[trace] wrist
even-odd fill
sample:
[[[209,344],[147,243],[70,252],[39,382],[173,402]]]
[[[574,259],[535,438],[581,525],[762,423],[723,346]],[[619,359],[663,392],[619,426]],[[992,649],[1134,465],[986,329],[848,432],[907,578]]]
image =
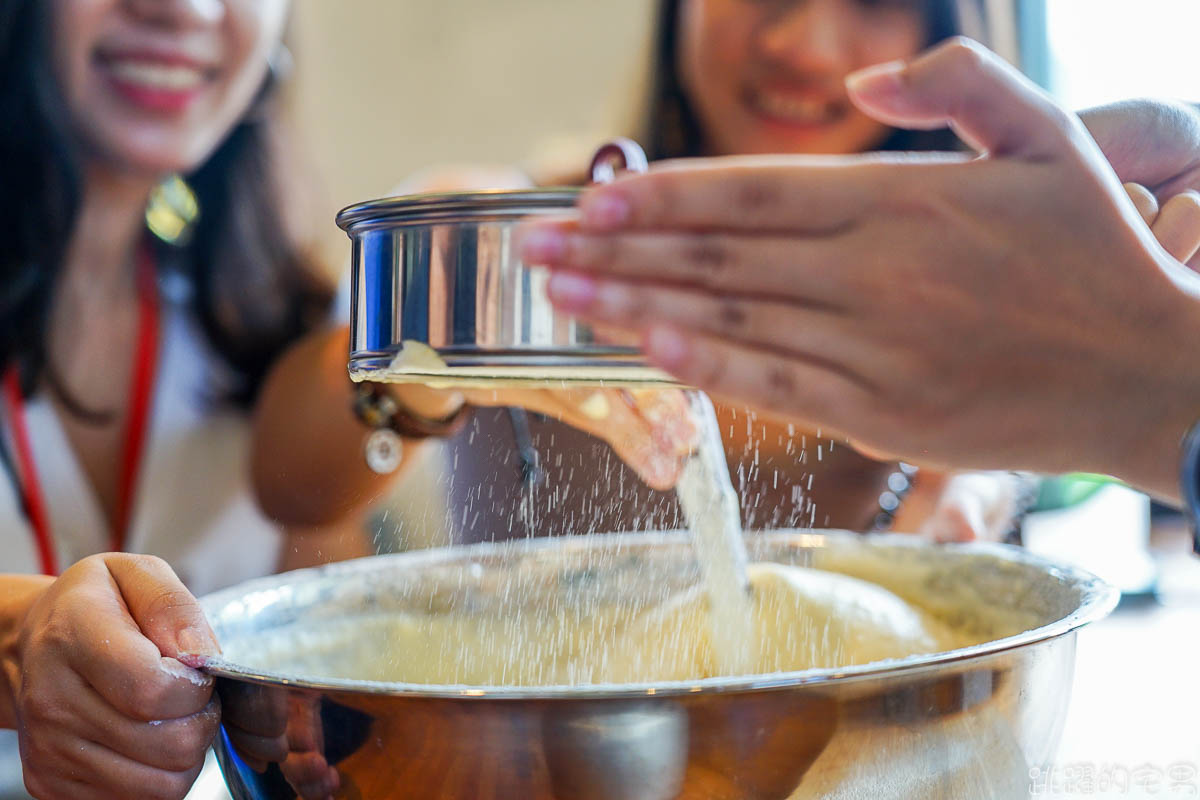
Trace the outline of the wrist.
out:
[[[1200,363],[1189,344],[1200,340],[1200,284],[1195,275],[1179,264],[1178,275],[1167,275],[1173,294],[1157,311],[1158,325],[1145,333],[1125,338],[1133,343],[1114,342],[1114,347],[1125,367],[1119,380],[1110,381],[1108,392],[1095,392],[1101,414],[1095,419],[1091,439],[1097,448],[1079,466],[1083,470],[1114,476],[1173,505],[1181,504],[1180,468],[1184,438],[1200,418]]]
[[[1181,506],[1180,471],[1183,440],[1191,426],[1200,415],[1200,395],[1196,395],[1197,401],[1197,416],[1190,418],[1174,415],[1165,415],[1156,420],[1141,418],[1142,424],[1133,419],[1119,421],[1123,429],[1103,444],[1103,450],[1087,463],[1080,464],[1077,471],[1097,473],[1114,477],[1167,503],[1177,506]]]
[[[359,421],[369,429],[363,448],[367,468],[380,475],[392,474],[400,467],[405,456],[403,439],[418,440],[431,437],[448,438],[458,432],[467,423],[469,410],[458,395],[444,393],[422,394],[419,387],[412,387],[406,392],[384,384],[365,382],[355,384],[352,409]],[[436,416],[424,416],[414,410],[406,401],[420,405]]]
[[[427,420],[444,420],[453,416],[463,408],[465,402],[461,392],[434,389],[420,384],[386,384],[386,390],[400,406],[412,416]]]
[[[1142,410],[1141,423],[1130,426],[1126,436],[1126,453],[1111,452],[1112,462],[1110,468],[1105,471],[1171,504],[1180,505],[1183,499],[1181,488],[1181,467],[1185,438],[1200,419],[1200,374],[1191,379],[1191,372],[1197,371],[1191,364],[1176,363],[1173,380],[1165,385],[1144,384],[1141,400]],[[1159,370],[1171,371],[1172,366],[1159,364]]]
[[[376,431],[388,431],[390,435],[418,439],[430,437],[448,437],[457,432],[466,421],[468,409],[457,394],[443,398],[418,393],[419,387],[414,387],[407,392],[399,391],[387,384],[364,382],[355,385],[352,410],[361,423]],[[413,408],[414,402],[427,411],[428,416]]]
[[[17,727],[16,698],[20,688],[22,635],[29,612],[54,582],[53,578],[45,576],[0,575],[0,728],[13,728]]]

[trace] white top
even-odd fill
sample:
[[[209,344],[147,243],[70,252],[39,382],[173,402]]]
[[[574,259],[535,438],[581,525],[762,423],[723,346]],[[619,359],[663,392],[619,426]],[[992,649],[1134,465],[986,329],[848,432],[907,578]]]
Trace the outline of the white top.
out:
[[[198,595],[275,571],[282,534],[259,512],[249,485],[250,420],[245,412],[222,402],[222,387],[228,385],[228,374],[188,312],[183,291],[167,292],[161,309],[162,334],[151,421],[136,490],[126,550],[156,555],[168,561],[189,589]],[[101,507],[48,398],[38,394],[26,401],[25,416],[38,479],[46,506],[61,569],[88,555],[107,550],[110,533]],[[33,573],[39,570],[32,528],[24,515],[12,480],[0,475],[0,572]]]
[[[161,343],[150,426],[138,481],[126,550],[164,557],[194,594],[202,594],[276,571],[282,533],[258,511],[249,483],[250,419],[244,411],[220,402],[229,374],[188,311],[186,289],[168,278],[163,283]],[[101,507],[50,403],[44,395],[35,395],[26,401],[25,416],[38,480],[44,498],[61,570],[87,555],[107,550],[110,533]],[[0,474],[0,573],[34,573],[40,571],[32,527],[22,512],[13,482]],[[0,730],[0,800],[24,800],[15,732]],[[196,797],[213,798],[212,790]]]

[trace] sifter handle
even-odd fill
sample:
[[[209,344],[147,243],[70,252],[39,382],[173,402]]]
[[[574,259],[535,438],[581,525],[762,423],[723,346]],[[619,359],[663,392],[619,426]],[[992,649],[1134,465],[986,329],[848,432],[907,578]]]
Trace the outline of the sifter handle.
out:
[[[642,148],[634,141],[628,138],[620,137],[607,142],[596,151],[589,170],[591,182],[595,184],[610,183],[622,172],[646,172],[648,168],[647,158]]]

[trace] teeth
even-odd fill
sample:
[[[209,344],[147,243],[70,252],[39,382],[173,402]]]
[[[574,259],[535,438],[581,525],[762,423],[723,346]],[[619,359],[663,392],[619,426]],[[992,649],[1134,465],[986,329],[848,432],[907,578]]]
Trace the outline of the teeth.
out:
[[[137,84],[151,89],[176,91],[194,89],[203,82],[204,76],[201,71],[193,67],[127,60],[110,62],[109,68],[114,76],[124,81]]]
[[[801,122],[816,123],[828,121],[833,115],[833,110],[829,104],[820,100],[765,93],[761,93],[756,96],[757,103],[761,110],[774,117]]]

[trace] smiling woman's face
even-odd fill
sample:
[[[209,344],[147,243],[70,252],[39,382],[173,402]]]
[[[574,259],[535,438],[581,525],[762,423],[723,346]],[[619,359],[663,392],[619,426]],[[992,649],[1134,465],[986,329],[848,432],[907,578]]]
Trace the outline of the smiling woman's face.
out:
[[[849,103],[843,84],[846,75],[859,68],[914,55],[927,43],[921,0],[683,0],[679,22],[678,71],[686,93],[704,133],[706,147],[711,154],[758,153],[852,153],[872,149],[886,138],[890,130],[861,113]]]
[[[153,174],[190,171],[201,164],[246,112],[264,80],[269,58],[281,40],[289,0],[53,0],[53,67],[77,133],[90,159],[100,159],[126,172]]]

